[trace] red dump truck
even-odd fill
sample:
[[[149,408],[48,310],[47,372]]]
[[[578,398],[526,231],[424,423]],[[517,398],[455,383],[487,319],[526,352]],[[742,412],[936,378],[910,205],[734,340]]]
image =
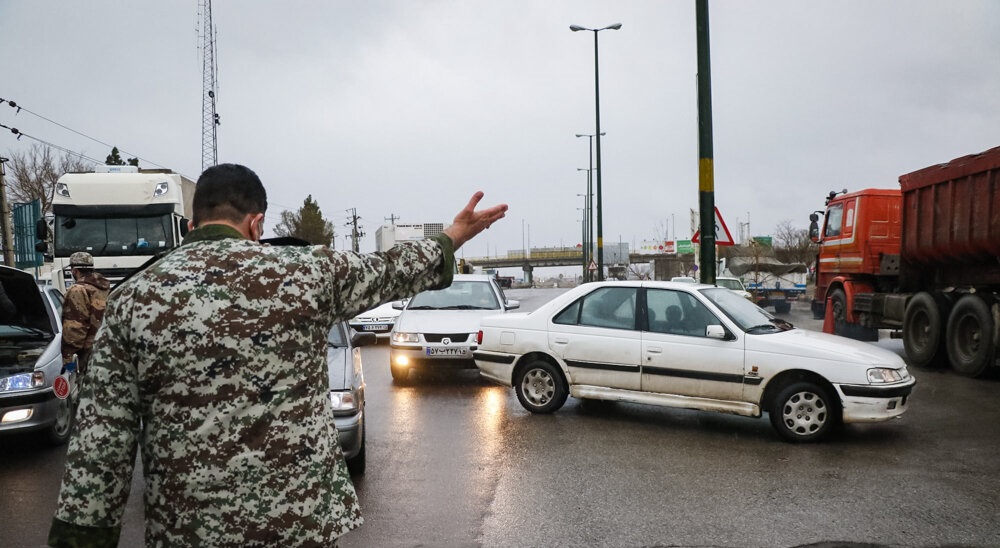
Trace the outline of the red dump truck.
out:
[[[919,367],[951,365],[960,375],[981,376],[995,366],[1000,344],[1000,146],[978,154],[966,156],[899,176],[899,189],[869,189],[848,193],[829,193],[821,232],[818,211],[810,216],[810,235],[820,246],[813,313],[826,318],[824,330],[863,340],[876,340],[878,329],[893,329],[893,337],[902,337],[908,362]]]

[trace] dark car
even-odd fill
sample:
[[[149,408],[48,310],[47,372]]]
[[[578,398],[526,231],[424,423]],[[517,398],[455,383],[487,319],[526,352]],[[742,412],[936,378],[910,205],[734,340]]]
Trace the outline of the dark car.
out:
[[[327,359],[329,376],[330,398],[335,422],[339,435],[339,439],[350,473],[359,475],[365,473],[365,386],[360,346],[375,345],[377,341],[375,333],[357,333],[345,322],[339,322],[332,327],[327,337]]]
[[[16,312],[0,319],[0,435],[22,432],[41,432],[52,444],[63,444],[68,440],[72,427],[73,418],[70,400],[56,398],[51,387],[61,371],[61,318],[62,294],[54,287],[38,283],[31,274],[21,270],[0,266],[0,285],[13,304]]]

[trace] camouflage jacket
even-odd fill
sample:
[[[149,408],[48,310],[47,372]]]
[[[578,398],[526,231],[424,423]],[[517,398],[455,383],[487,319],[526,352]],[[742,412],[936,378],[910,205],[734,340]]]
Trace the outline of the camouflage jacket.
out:
[[[96,334],[104,316],[110,285],[108,280],[101,273],[91,272],[68,288],[64,301],[62,312],[62,339],[61,352],[64,363],[71,361],[74,353],[81,353],[92,348]]]
[[[137,445],[142,451],[146,546],[282,547],[332,545],[336,538],[363,521],[337,438],[330,401],[324,341],[332,324],[382,303],[450,284],[454,262],[452,241],[446,236],[400,244],[385,252],[368,254],[333,251],[326,247],[271,247],[244,239],[232,228],[212,224],[190,232],[181,247],[113,291],[82,388],[76,428],[69,445],[65,473],[48,542],[54,546],[116,546],[131,480]]]

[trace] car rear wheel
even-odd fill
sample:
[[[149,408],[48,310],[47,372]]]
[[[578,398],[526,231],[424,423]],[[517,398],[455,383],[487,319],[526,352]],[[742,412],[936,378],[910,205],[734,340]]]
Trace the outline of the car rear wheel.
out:
[[[561,371],[554,365],[548,362],[539,360],[528,364],[521,372],[515,384],[515,391],[520,402],[524,408],[534,413],[551,413],[561,408],[567,399],[568,393],[567,385]]]
[[[839,421],[839,411],[835,400],[824,387],[809,381],[801,381],[792,383],[780,391],[770,407],[769,414],[772,425],[785,440],[793,442],[812,442],[819,441],[835,428]]]

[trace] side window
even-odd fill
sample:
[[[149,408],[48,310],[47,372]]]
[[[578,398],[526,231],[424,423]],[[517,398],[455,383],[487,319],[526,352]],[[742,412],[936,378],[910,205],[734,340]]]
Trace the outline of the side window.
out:
[[[647,302],[648,325],[650,332],[705,337],[707,325],[718,325],[722,323],[701,302],[691,295],[685,292],[669,290],[649,289],[646,294]]]
[[[57,321],[61,321],[63,298],[62,293],[57,290],[53,289],[47,289],[46,291],[54,306],[57,318]]]
[[[625,329],[635,329],[635,313],[637,288],[604,287],[593,292],[583,298],[581,304],[579,324],[588,326]]]
[[[826,222],[824,234],[824,238],[835,238],[841,236],[841,229],[843,218],[843,204],[841,203],[828,208],[826,216]]]
[[[557,324],[570,325],[578,325],[579,319],[580,306],[583,299],[579,299],[554,317],[553,322]]]

